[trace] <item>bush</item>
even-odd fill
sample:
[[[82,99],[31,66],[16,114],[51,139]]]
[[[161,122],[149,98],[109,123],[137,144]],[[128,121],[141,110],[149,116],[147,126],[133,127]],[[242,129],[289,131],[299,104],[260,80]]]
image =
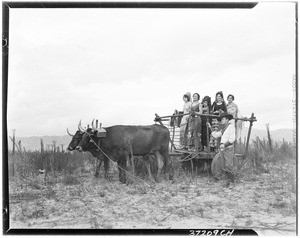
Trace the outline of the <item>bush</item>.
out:
[[[69,184],[78,184],[76,177],[80,171],[86,171],[93,169],[93,165],[96,159],[89,153],[71,152],[55,152],[45,151],[42,153],[38,151],[27,151],[17,152],[13,155],[11,151],[9,151],[8,156],[9,175],[9,179],[12,180],[18,181],[20,186],[24,185],[37,187],[34,183],[29,184],[30,181],[34,181],[38,176],[41,177],[41,176],[45,177],[45,184],[53,184],[58,182],[59,175],[63,174],[66,176],[64,182],[64,183]],[[39,170],[44,170],[44,174],[42,175],[39,174]],[[75,179],[68,175],[74,175]]]
[[[81,183],[77,177],[72,175],[66,175],[63,180],[63,183],[66,185],[77,185]]]

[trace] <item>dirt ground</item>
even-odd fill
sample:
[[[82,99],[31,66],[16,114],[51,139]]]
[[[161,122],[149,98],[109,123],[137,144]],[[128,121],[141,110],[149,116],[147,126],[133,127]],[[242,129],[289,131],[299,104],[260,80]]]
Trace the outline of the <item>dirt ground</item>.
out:
[[[260,235],[296,235],[296,196],[295,173],[295,163],[285,164],[280,163],[271,167],[268,173],[249,173],[238,180],[232,189],[224,186],[224,181],[215,181],[207,174],[192,176],[184,174],[178,176],[174,182],[167,180],[149,186],[150,182],[145,183],[140,181],[127,185],[119,183],[115,175],[111,181],[107,181],[103,178],[95,179],[91,170],[76,176],[76,185],[66,185],[62,182],[55,182],[44,184],[43,175],[40,175],[40,182],[32,186],[22,186],[18,183],[10,181],[10,228],[76,228],[99,229],[114,229],[121,228],[132,229],[136,228],[149,229],[169,229],[181,228],[185,229],[218,228],[238,228],[253,229]]]

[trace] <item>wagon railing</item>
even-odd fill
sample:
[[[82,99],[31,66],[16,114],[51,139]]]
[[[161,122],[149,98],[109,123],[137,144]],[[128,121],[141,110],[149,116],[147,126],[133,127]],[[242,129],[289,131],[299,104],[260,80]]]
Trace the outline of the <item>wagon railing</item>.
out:
[[[238,118],[235,119],[235,121],[242,120],[240,121],[250,122],[250,126],[249,126],[247,135],[246,146],[244,154],[242,156],[244,161],[248,155],[248,150],[251,133],[253,122],[257,121],[256,116],[255,118],[254,113],[252,113],[250,118],[246,117]],[[190,113],[181,114],[175,113],[173,115],[165,116],[159,116],[159,115],[155,113],[155,117],[154,121],[160,123],[161,125],[165,125],[161,122],[166,121],[170,121],[171,118],[181,117],[185,115],[189,115]],[[174,122],[173,129],[172,137],[170,138],[171,148],[171,153],[173,149],[174,147],[174,150],[177,150],[176,146],[174,145],[175,129],[176,126]],[[199,116],[209,118],[220,118],[221,113],[220,111],[219,115],[207,114],[198,114]],[[208,127],[205,128],[207,128],[207,132],[208,140],[209,142],[209,135],[210,135]],[[208,158],[209,160],[210,153],[206,153],[208,154]],[[177,153],[175,154],[179,154],[181,153]]]

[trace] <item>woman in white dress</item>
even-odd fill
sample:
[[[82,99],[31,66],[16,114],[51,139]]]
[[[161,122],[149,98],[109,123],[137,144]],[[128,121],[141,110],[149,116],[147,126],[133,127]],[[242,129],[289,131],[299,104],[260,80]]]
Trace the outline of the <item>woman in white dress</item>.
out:
[[[227,113],[232,115],[234,119],[241,118],[242,118],[242,116],[237,105],[233,102],[235,98],[234,97],[232,94],[229,94],[227,97],[227,102],[228,100],[227,107]],[[241,139],[241,134],[243,125],[243,121],[239,120],[237,120],[235,124],[236,134],[236,139],[237,141]]]

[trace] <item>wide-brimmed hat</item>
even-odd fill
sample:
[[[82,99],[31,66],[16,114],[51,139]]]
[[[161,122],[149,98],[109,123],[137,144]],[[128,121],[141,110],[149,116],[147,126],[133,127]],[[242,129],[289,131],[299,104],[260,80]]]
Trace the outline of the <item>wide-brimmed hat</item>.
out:
[[[218,119],[216,120],[221,121],[221,117],[219,115],[213,114],[211,115],[211,119]]]
[[[226,113],[222,113],[220,116],[221,119],[224,117],[228,119],[229,120],[233,119],[233,115],[231,114]]]

